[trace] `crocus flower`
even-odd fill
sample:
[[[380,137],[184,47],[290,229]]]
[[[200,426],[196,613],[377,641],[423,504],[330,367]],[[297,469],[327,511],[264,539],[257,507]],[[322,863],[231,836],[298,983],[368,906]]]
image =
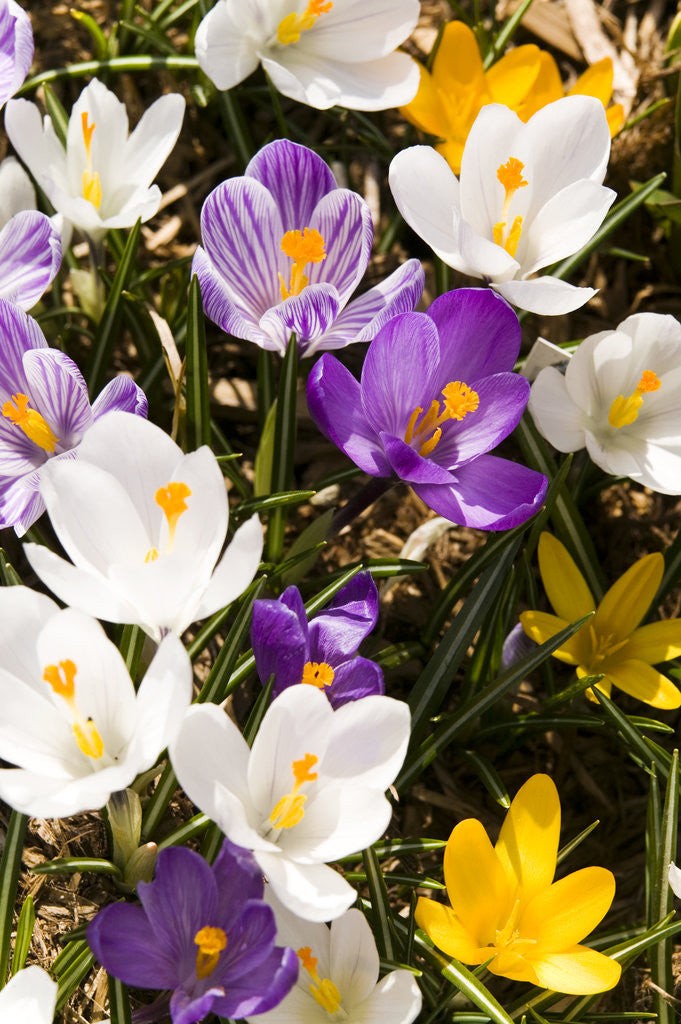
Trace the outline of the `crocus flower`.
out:
[[[391,320],[376,336],[366,355],[360,383],[332,355],[324,355],[314,366],[307,385],[308,407],[319,428],[365,472],[378,477],[395,476],[410,484],[427,505],[453,522],[483,529],[505,529],[525,521],[541,506],[546,490],[546,478],[534,471],[488,453],[516,427],[528,400],[529,384],[512,370],[521,343],[518,319],[505,301],[486,289],[462,289],[440,296],[425,313],[406,313]]]
[[[215,189],[205,201],[201,215],[203,247],[197,249],[192,268],[199,278],[206,315],[227,332],[283,354],[292,331],[296,333],[300,352],[304,355],[371,339],[382,324],[397,313],[413,309],[422,294],[424,278],[419,260],[409,260],[381,283],[349,302],[368,265],[373,233],[369,206],[354,192],[337,187],[328,165],[310,149],[281,139],[262,148],[250,162],[243,177],[230,178]]]
[[[591,97],[572,95],[542,108],[525,125],[511,109],[495,103],[483,107],[467,137],[458,180],[444,158],[428,146],[416,146],[399,153],[390,164],[390,187],[403,218],[446,264],[469,276],[483,278],[512,304],[535,313],[558,315],[580,307],[595,293],[591,288],[578,288],[550,275],[532,276],[538,271],[574,253],[591,239],[615,198],[615,192],[602,186],[610,150],[610,134],[602,103]]]
[[[157,426],[127,413],[112,413],[94,426],[80,448],[78,461],[49,463],[41,476],[41,490],[54,530],[74,564],[38,544],[24,546],[31,565],[46,585],[66,603],[111,622],[138,624],[157,641],[169,631],[180,634],[193,622],[210,615],[239,596],[252,579],[259,564],[262,547],[262,529],[256,515],[239,528],[223,557],[217,562],[227,533],[228,508],[224,479],[214,455],[206,445],[187,455]]]
[[[606,915],[615,894],[615,881],[611,871],[598,867],[587,867],[554,882],[560,827],[560,804],[555,785],[547,775],[536,774],[523,785],[512,802],[494,848],[478,819],[462,820],[451,833],[444,854],[444,875],[451,908],[431,899],[419,898],[415,921],[445,954],[471,965],[485,964],[493,974],[570,994],[594,994],[614,987],[622,970],[614,960],[580,943]]]
[[[681,693],[673,683],[652,666],[681,655],[681,618],[670,619],[639,626],[654,600],[663,576],[664,560],[660,553],[650,554],[635,562],[610,588],[597,606],[586,582],[564,545],[545,531],[540,538],[538,549],[539,566],[545,591],[554,611],[554,615],[536,610],[525,611],[519,616],[526,634],[538,643],[544,642],[581,617],[595,610],[595,615],[562,646],[553,652],[553,656],[575,668],[579,678],[601,673],[604,677],[595,687],[609,697],[613,686],[656,708],[669,709],[681,706]]]
[[[238,728],[218,706],[203,704],[189,708],[177,738],[168,749],[178,780],[190,799],[216,822],[231,840],[252,851],[276,896],[288,909],[307,920],[328,921],[342,914],[356,898],[356,892],[327,862],[365,848],[382,835],[391,817],[391,806],[384,795],[403,762],[408,742],[410,718],[407,704],[384,696],[369,696],[333,710],[325,696],[314,686],[294,686],[285,690],[268,708],[251,749]]]
[[[499,103],[511,108],[524,123],[542,107],[565,96],[557,65],[551,54],[532,44],[511,49],[485,72],[475,35],[469,26],[459,20],[445,23],[431,71],[419,64],[420,84],[416,97],[400,111],[404,117],[422,130],[443,140],[434,147],[444,157],[455,174],[459,174],[464,146],[475,119],[484,105]],[[610,58],[605,58],[585,71],[566,95],[594,95],[606,108],[612,94],[613,67]],[[621,127],[624,117],[622,106],[618,104],[606,110],[611,136]]]
[[[257,671],[263,684],[274,676],[272,693],[275,697],[289,686],[304,683],[317,687],[326,695],[333,707],[373,694],[384,694],[383,672],[376,663],[357,654],[358,647],[375,626],[378,615],[378,591],[369,573],[360,573],[341,589],[329,605],[309,623],[299,590],[294,586],[288,587],[277,601],[263,599],[254,601],[251,636]]]
[[[185,102],[179,94],[163,96],[149,107],[131,135],[126,107],[96,78],[82,92],[71,112],[65,148],[59,140],[49,115],[42,124],[38,107],[23,99],[10,101],[6,108],[5,127],[13,146],[45,193],[57,212],[95,241],[100,240],[109,229],[130,227],[140,218],[145,222],[157,212],[162,197],[159,188],[151,183],[174,146],[182,124]]]
[[[117,902],[101,910],[87,928],[87,939],[94,953],[110,974],[137,988],[171,989],[170,1013],[173,1024],[193,1024],[212,1012],[224,1018],[240,1018],[270,1010],[289,992],[297,977],[298,963],[295,951],[275,944],[276,928],[273,911],[263,900],[263,880],[253,855],[225,840],[214,865],[209,865],[197,852],[174,846],[159,852],[154,881],[136,887],[142,907]]]
[[[362,110],[380,110],[401,105],[413,98],[418,85],[418,68],[411,58],[394,50],[411,35],[419,15],[419,3],[414,0],[247,0],[219,0],[200,24],[195,37],[195,51],[200,67],[220,90],[228,90],[246,78],[261,64],[275,86],[282,94],[318,109],[326,109],[335,105]]]
[[[0,527],[13,526],[20,536],[40,516],[45,507],[39,489],[41,477],[48,464],[74,459],[83,439],[94,424],[113,410],[127,410],[140,416],[146,416],[147,404],[145,394],[128,376],[120,375],[108,384],[91,407],[85,382],[76,364],[61,351],[50,348],[37,323],[14,304],[0,299]]]
[[[0,229],[0,298],[13,302],[25,310],[31,309],[49,286],[60,268],[62,256],[61,243],[58,230],[47,216],[35,210],[27,210],[16,214]]]
[[[669,866],[668,877],[669,883],[673,891],[677,898],[681,898],[681,871],[676,864],[672,862]]]
[[[34,49],[33,37],[30,20],[25,11],[13,0],[0,0],[0,108],[19,89],[27,75],[33,59]]]
[[[681,410],[678,399],[678,383],[681,376],[681,326],[671,314],[641,313],[628,318],[612,331],[600,332],[585,339],[570,359],[564,376],[554,367],[543,368],[532,387],[529,409],[540,432],[561,452],[575,451],[585,447],[593,462],[609,474],[629,476],[641,484],[665,494],[681,494]]]
[[[20,1021],[24,1024],[52,1024],[55,1012],[57,991],[57,984],[41,967],[33,965],[20,970],[11,978],[0,992],[0,1024],[15,1024]]]
[[[4,710],[0,722],[0,757],[19,767],[0,770],[0,797],[21,813],[39,817],[58,817],[98,809],[105,804],[111,793],[129,786],[139,773],[151,767],[176,732],[191,697],[191,665],[181,642],[170,635],[159,648],[137,692],[121,656],[94,618],[72,609],[62,610],[49,598],[23,587],[0,588],[0,698]]]
[[[297,983],[281,1003],[266,1014],[248,1020],[253,1024],[288,1024],[294,1021],[309,1024],[327,1024],[331,1020],[341,1020],[348,1024],[377,1024],[388,1021],[392,1024],[410,1024],[420,1013],[422,998],[413,974],[406,970],[394,970],[385,975],[379,983],[379,956],[371,929],[364,915],[358,909],[350,909],[328,925],[304,921],[289,911],[267,891],[265,897],[274,910],[277,927],[277,939],[296,951],[300,964]]]

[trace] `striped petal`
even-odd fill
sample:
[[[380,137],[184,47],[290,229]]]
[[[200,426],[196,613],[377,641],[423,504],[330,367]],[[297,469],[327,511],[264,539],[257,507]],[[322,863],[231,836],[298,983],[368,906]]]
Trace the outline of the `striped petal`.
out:
[[[345,304],[363,276],[369,260],[373,237],[371,214],[367,203],[356,194],[345,189],[336,189],[322,198],[308,221],[304,225],[316,230],[325,238],[326,258],[305,270],[311,284],[318,283],[332,283],[339,293],[341,307]]]
[[[284,231],[302,229],[309,225],[315,208],[328,193],[335,191],[338,187],[329,167],[318,155],[308,148],[286,140],[276,140],[261,149],[246,167],[245,174],[261,183],[272,195],[281,219]]]
[[[34,408],[46,419],[59,440],[58,448],[62,451],[75,447],[93,422],[86,384],[77,366],[68,356],[56,349],[28,351],[24,358],[24,366]]]
[[[0,296],[13,302],[27,310],[34,306],[57,274],[61,263],[62,254],[60,237],[49,218],[36,210],[25,210],[12,217],[0,232]]]

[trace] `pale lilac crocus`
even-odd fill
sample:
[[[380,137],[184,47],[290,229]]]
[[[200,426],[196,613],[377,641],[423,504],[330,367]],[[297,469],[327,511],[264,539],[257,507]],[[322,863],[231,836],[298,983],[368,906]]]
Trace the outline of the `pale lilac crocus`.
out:
[[[286,140],[276,140],[260,150],[247,166],[244,176],[226,180],[207,197],[201,215],[203,247],[197,249],[192,268],[199,278],[206,315],[226,332],[283,355],[292,332],[296,334],[300,355],[309,356],[321,350],[339,349],[355,342],[370,341],[381,326],[394,315],[414,308],[423,291],[424,275],[419,261],[410,259],[381,283],[349,302],[364,274],[370,257],[373,233],[369,206],[354,192],[338,187],[327,164],[311,150]]]
[[[263,684],[273,677],[272,696],[276,697],[290,686],[303,683],[320,688],[334,708],[366,696],[384,693],[383,673],[378,664],[357,654],[358,647],[375,626],[378,616],[379,601],[377,588],[369,573],[359,573],[343,588],[323,611],[308,622],[300,591],[294,586],[288,587],[277,600],[261,599],[254,602],[251,636],[257,671]]]
[[[368,350],[359,383],[333,355],[325,354],[313,367],[307,386],[308,408],[321,430],[365,472],[376,477],[397,477],[409,484],[434,511],[458,524],[489,530],[507,529],[525,521],[541,507],[548,483],[542,474],[489,453],[512,432],[521,417],[529,398],[529,383],[512,370],[521,343],[517,317],[505,300],[486,289],[461,289],[441,295],[425,313],[406,313],[392,319],[377,335]]]
[[[22,535],[40,516],[45,506],[39,491],[41,471],[50,460],[69,460],[76,457],[77,449],[90,427],[100,418],[114,409],[128,411],[146,417],[147,405],[145,394],[129,377],[120,374],[106,386],[91,406],[86,384],[76,364],[61,351],[49,347],[37,323],[13,303],[0,299],[0,527],[14,527],[17,534]]]
[[[30,19],[24,10],[13,0],[0,0],[0,108],[17,92],[27,75],[33,59],[34,45]]]

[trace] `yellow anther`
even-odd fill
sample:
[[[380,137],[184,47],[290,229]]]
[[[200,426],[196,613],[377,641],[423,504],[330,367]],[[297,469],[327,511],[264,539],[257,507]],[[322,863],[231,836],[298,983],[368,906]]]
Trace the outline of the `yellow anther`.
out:
[[[275,829],[290,828],[299,823],[304,816],[304,805],[307,799],[306,795],[299,792],[305,783],[316,781],[318,773],[309,770],[318,762],[318,757],[307,752],[303,758],[292,762],[291,769],[295,780],[292,789],[278,801],[271,813],[269,820]]]
[[[304,272],[305,266],[309,263],[319,263],[326,258],[324,237],[316,230],[307,227],[302,230],[293,230],[285,233],[281,241],[281,251],[287,256],[294,261],[291,273],[290,285],[287,287],[282,275],[278,273],[282,300],[299,294],[309,284],[309,279]]]
[[[145,563],[149,563],[154,561],[158,559],[159,555],[158,550],[153,546],[147,553],[145,557]]]
[[[78,747],[86,756],[98,759],[104,754],[104,742],[91,717],[84,718],[77,705],[75,698],[75,677],[77,673],[77,666],[72,660],[66,659],[56,664],[47,665],[43,672],[43,680],[47,682],[55,694],[64,699],[74,719],[72,728]]]
[[[332,684],[334,679],[334,669],[327,663],[307,662],[303,668],[302,683],[309,684],[321,689]]]
[[[100,758],[103,754],[104,746],[103,740],[92,719],[88,718],[84,724],[75,723],[72,728],[79,749],[87,756],[96,759]]]
[[[341,1004],[341,997],[338,989],[330,978],[320,978],[317,971],[317,958],[312,956],[310,947],[303,947],[297,950],[297,955],[301,961],[302,968],[309,974],[313,981],[309,988],[310,993],[318,1004],[330,1015],[336,1014]]]
[[[442,430],[439,426],[430,438],[421,445],[418,451],[422,457],[427,457],[436,447],[442,435]]]
[[[280,21],[277,31],[277,39],[280,44],[285,45],[295,44],[299,41],[301,33],[310,29],[314,26],[321,15],[330,11],[334,5],[330,0],[310,0],[306,9],[301,16],[295,11],[290,13]]]
[[[637,419],[640,409],[643,404],[643,395],[657,391],[661,386],[661,381],[653,371],[645,370],[642,375],[634,392],[628,396],[619,395],[612,403],[609,411],[608,420],[611,426],[617,429],[630,425]]]
[[[227,936],[223,929],[206,925],[195,934],[194,943],[199,947],[196,958],[196,973],[198,979],[203,979],[210,975],[217,966],[221,952],[227,947]]]
[[[89,113],[84,111],[81,115],[82,130],[87,160],[87,166],[82,175],[82,189],[83,197],[98,209],[101,204],[102,195],[100,178],[98,173],[93,171],[91,149],[93,133],[97,125],[93,122],[89,124]]]
[[[24,432],[27,437],[45,451],[53,454],[56,445],[59,441],[49,425],[42,415],[28,406],[29,398],[24,394],[18,393],[2,405],[2,415],[7,418]]]
[[[450,419],[461,420],[469,413],[474,412],[479,407],[479,395],[463,381],[455,381],[449,383],[442,392],[444,399],[444,410],[440,412],[440,402],[433,400],[426,413],[419,419],[423,411],[421,407],[416,407],[410,416],[404,438],[405,442],[410,445],[413,440],[419,441],[418,453],[423,457],[429,456],[441,439],[442,433],[441,424]]]
[[[412,441],[417,422],[423,411],[422,407],[416,407],[411,414],[404,437],[405,442],[409,444]]]
[[[505,192],[501,218],[493,227],[493,242],[503,248],[514,258],[521,237],[523,220],[522,216],[516,216],[505,239],[504,236],[510,205],[513,197],[519,189],[528,186],[528,181],[521,176],[525,165],[516,158],[510,157],[506,163],[501,165],[497,170],[497,179],[504,188]]]
[[[463,419],[468,413],[476,411],[479,405],[479,396],[472,388],[462,381],[449,382],[442,392],[449,417],[459,421]]]
[[[58,665],[54,664],[46,666],[43,673],[43,678],[57,695],[67,699],[73,698],[75,693],[75,677],[77,670],[75,663],[69,659],[60,661]]]
[[[155,494],[155,501],[165,513],[168,525],[168,537],[167,552],[172,551],[177,524],[181,516],[187,509],[186,499],[191,496],[192,492],[188,485],[183,482],[170,482],[164,487],[159,488]],[[153,550],[146,555],[145,561],[154,560]]]

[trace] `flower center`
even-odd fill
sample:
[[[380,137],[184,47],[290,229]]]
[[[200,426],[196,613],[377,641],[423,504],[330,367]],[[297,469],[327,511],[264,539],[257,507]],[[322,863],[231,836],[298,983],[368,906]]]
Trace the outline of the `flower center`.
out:
[[[494,243],[504,248],[514,258],[521,235],[523,219],[521,215],[515,217],[509,230],[505,231],[510,205],[513,197],[519,189],[528,186],[528,181],[521,176],[525,166],[518,158],[510,157],[506,163],[501,165],[497,170],[497,179],[504,188],[505,193],[501,216],[501,220],[494,225],[493,232],[493,239]]]
[[[299,294],[309,282],[309,278],[304,273],[305,266],[309,263],[319,263],[326,258],[324,237],[316,230],[306,227],[303,231],[295,230],[286,232],[281,241],[281,251],[293,261],[291,272],[290,285],[288,289],[282,275],[278,274],[281,290],[282,300]]]
[[[302,32],[311,29],[322,15],[329,12],[333,6],[332,0],[310,0],[303,14],[292,12],[285,16],[278,25],[277,34],[277,39],[280,44],[285,45],[297,43]]]
[[[198,931],[194,938],[194,942],[198,947],[196,958],[196,973],[198,979],[203,979],[209,976],[214,970],[218,963],[220,955],[227,945],[227,936],[223,929],[217,927],[205,926]]]
[[[609,410],[608,419],[611,426],[618,429],[631,424],[637,419],[640,409],[643,404],[643,398],[644,394],[656,391],[661,387],[661,381],[653,371],[645,370],[634,392],[626,397],[619,395],[613,402]]]
[[[55,450],[55,446],[59,441],[42,415],[28,406],[29,398],[24,394],[18,393],[2,405],[2,415],[7,418],[24,432],[28,438],[45,451],[52,454]]]
[[[536,945],[537,939],[520,938],[520,932],[517,926],[521,908],[521,901],[519,897],[515,902],[507,920],[503,926],[495,931],[494,941],[487,944],[495,950],[497,955],[506,953],[510,953],[521,956],[527,953],[531,947]]]
[[[422,407],[416,407],[411,414],[404,437],[405,442],[411,445],[413,440],[418,443],[418,454],[425,458],[434,450],[442,435],[441,424],[450,419],[461,421],[468,414],[476,411],[479,405],[479,395],[463,381],[449,382],[442,392],[444,399],[444,410],[440,413],[440,402],[434,399],[424,416]]]
[[[340,1007],[341,1001],[339,990],[330,978],[320,978],[317,971],[317,958],[313,957],[310,947],[302,947],[296,951],[303,968],[312,978],[312,983],[309,987],[309,991],[317,1003],[330,1015],[337,1013]]]
[[[332,684],[334,679],[334,669],[327,663],[307,662],[304,667],[301,683],[309,684],[321,689]]]
[[[43,673],[43,680],[49,684],[55,694],[64,700],[73,718],[72,728],[78,747],[86,756],[96,759],[101,758],[104,750],[104,743],[92,719],[84,717],[78,708],[75,697],[75,678],[77,671],[77,667],[73,661],[67,659],[56,664],[46,666]]]
[[[290,828],[299,823],[304,816],[304,805],[307,799],[306,795],[299,792],[305,783],[316,781],[318,774],[309,770],[318,763],[318,758],[314,754],[306,753],[303,759],[292,762],[292,771],[294,778],[294,784],[291,790],[278,801],[271,813],[269,820],[272,826],[277,829]]]
[[[91,150],[92,138],[96,125],[93,121],[90,125],[88,112],[82,112],[81,117],[83,138],[86,152],[87,166],[82,175],[82,192],[85,199],[93,204],[96,209],[100,208],[102,198],[100,177],[97,172],[93,172]]]
[[[165,514],[168,526],[168,535],[166,553],[172,552],[174,545],[175,533],[179,519],[187,509],[186,498],[190,497],[192,492],[188,485],[180,481],[170,482],[164,487],[159,488],[155,494],[155,500]],[[157,548],[152,548],[146,555],[145,562],[155,561],[159,556]]]
[[[628,637],[623,640],[615,641],[615,634],[598,634],[591,622],[588,626],[591,645],[591,653],[587,667],[590,674],[595,674],[601,671],[600,665],[608,658],[620,651],[628,643]]]

